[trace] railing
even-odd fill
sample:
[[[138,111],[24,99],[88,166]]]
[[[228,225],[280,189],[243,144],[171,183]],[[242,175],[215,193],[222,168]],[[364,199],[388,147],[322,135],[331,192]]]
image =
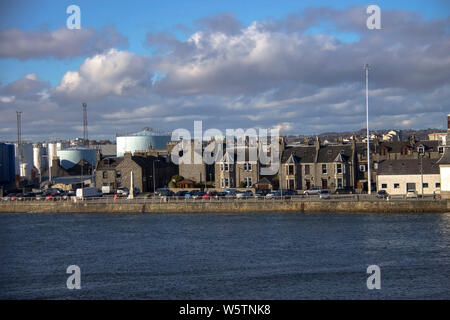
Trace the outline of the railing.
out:
[[[50,203],[54,202],[61,203],[89,203],[112,204],[117,203],[121,204],[130,203],[136,204],[155,203],[187,203],[222,202],[267,202],[267,203],[283,201],[296,202],[306,201],[310,202],[317,201],[349,201],[353,202],[364,201],[385,202],[406,201],[437,201],[440,199],[429,194],[423,197],[413,198],[406,198],[406,196],[391,196],[388,198],[377,198],[376,195],[360,194],[351,194],[339,195],[330,195],[329,198],[321,198],[317,195],[298,195],[274,197],[266,197],[262,196],[258,197],[253,196],[236,198],[231,196],[202,198],[190,198],[171,196],[153,196],[149,197],[141,196],[137,196],[132,199],[125,197],[114,198],[114,196],[92,197],[81,199],[74,197],[57,197],[50,199],[24,198],[13,200],[2,198],[1,203],[34,204],[38,202],[45,203]]]

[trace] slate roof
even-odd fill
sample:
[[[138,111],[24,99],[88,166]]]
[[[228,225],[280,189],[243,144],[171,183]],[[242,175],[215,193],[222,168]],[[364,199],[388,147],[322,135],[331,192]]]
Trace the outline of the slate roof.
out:
[[[420,159],[403,159],[399,160],[384,160],[378,164],[377,175],[416,175],[421,173]],[[436,163],[436,159],[423,158],[422,169],[424,174],[440,174],[439,167]]]
[[[310,163],[314,162],[315,156],[316,151],[315,146],[300,146],[298,147],[294,147],[286,149],[284,151],[282,155],[281,160],[282,163],[286,163],[287,161],[290,157],[292,154],[295,158],[295,161],[300,162],[306,163]]]
[[[350,161],[352,154],[352,148],[350,144],[348,145],[333,145],[321,146],[318,153],[318,163],[336,162],[341,160],[346,161]],[[315,160],[316,150],[315,146],[301,146],[297,147],[293,147],[289,148],[284,151],[281,159],[282,163],[286,163],[292,155],[294,159],[297,163],[314,163]]]
[[[109,158],[105,158],[99,161],[97,169],[100,170],[114,169],[117,165],[123,161],[123,157],[107,157]]]

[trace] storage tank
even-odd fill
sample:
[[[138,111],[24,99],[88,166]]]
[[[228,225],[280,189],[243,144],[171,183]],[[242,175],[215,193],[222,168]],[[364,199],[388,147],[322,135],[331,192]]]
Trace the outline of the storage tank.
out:
[[[116,139],[117,157],[122,157],[125,152],[131,152],[133,155],[135,151],[143,151],[148,150],[151,145],[151,149],[166,149],[166,144],[171,141],[171,137],[169,134],[153,130],[149,128],[146,128],[138,133],[117,134]]]
[[[51,167],[52,165],[52,160],[56,155],[56,143],[54,142],[50,142],[47,144],[48,154],[48,167]]]
[[[33,145],[30,143],[22,143],[21,147],[22,151],[22,163],[26,163],[27,164],[26,169],[26,173],[25,171],[23,176],[22,174],[22,170],[19,163],[20,153],[17,142],[16,144],[15,142],[15,170],[16,174],[17,174],[24,177],[31,177],[31,170],[33,166]]]
[[[46,168],[46,163],[44,163],[46,159],[46,148],[41,145],[43,144],[38,143],[37,144],[33,144],[33,165],[37,170],[41,174],[42,170]]]
[[[60,165],[65,169],[70,169],[78,163],[83,159],[95,167],[97,160],[97,152],[96,150],[84,147],[74,147],[61,150],[57,151],[57,155],[60,160]]]

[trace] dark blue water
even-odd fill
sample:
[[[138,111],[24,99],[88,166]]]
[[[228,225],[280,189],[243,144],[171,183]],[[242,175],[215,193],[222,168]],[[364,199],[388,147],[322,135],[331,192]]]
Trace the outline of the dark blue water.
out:
[[[393,215],[367,214],[140,214],[133,215],[100,214],[1,214],[0,219],[0,299],[88,299],[92,298],[119,299],[450,299],[450,214]],[[81,290],[67,290],[66,267],[75,264],[81,268]],[[381,290],[367,290],[367,265],[378,264],[381,269]]]

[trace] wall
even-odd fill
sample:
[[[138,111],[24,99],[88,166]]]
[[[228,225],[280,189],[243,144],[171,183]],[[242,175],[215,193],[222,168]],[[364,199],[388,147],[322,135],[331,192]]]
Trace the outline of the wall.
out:
[[[0,213],[28,212],[33,213],[228,213],[290,212],[297,213],[313,212],[346,213],[441,213],[450,212],[450,200],[430,201],[405,200],[399,201],[302,201],[277,200],[239,201],[201,201],[182,201],[177,203],[155,202],[140,203],[134,200],[130,201],[125,199],[115,203],[97,203],[88,201],[75,203],[69,201],[43,202],[11,201],[0,203]]]

